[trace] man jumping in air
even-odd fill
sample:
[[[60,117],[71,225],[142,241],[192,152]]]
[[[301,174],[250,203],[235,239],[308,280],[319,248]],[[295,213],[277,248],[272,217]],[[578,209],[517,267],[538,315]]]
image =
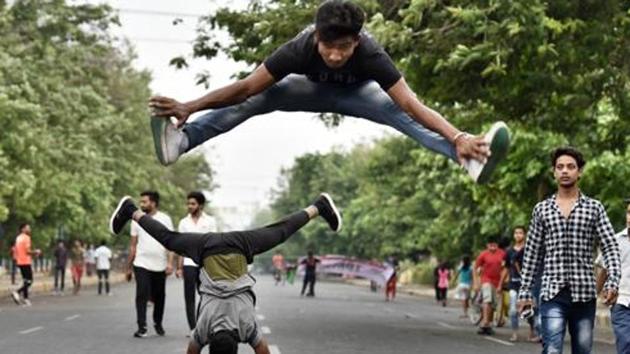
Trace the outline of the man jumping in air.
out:
[[[296,212],[273,224],[255,230],[220,233],[209,232],[204,234],[180,233],[172,231],[136,207],[130,197],[124,197],[119,203],[110,220],[110,229],[112,233],[119,234],[127,222],[133,219],[150,235],[167,249],[189,258],[201,266],[199,291],[201,295],[197,321],[188,349],[187,354],[199,354],[204,345],[209,345],[213,354],[237,354],[238,342],[249,343],[254,349],[256,354],[269,354],[269,349],[255,320],[255,295],[252,288],[256,281],[247,271],[247,264],[252,264],[254,256],[267,251],[284,242],[313,218],[320,216],[327,222],[333,231],[338,232],[342,225],[342,219],[332,199],[324,193],[312,204],[301,211]]]
[[[462,165],[477,183],[486,183],[496,166],[506,155],[510,140],[507,126],[502,122],[496,122],[484,136],[473,136],[459,130],[438,113],[420,102],[386,52],[364,28],[365,14],[360,7],[347,0],[330,0],[323,3],[317,11],[314,26],[309,26],[293,39],[280,47],[249,75],[243,79],[213,91],[193,101],[182,103],[167,97],[152,97],[149,103],[154,115],[150,121],[158,160],[165,165],[172,164],[183,154],[210,139],[232,129],[251,117],[277,110],[289,111],[329,112],[363,118],[395,128],[425,147]],[[192,113],[213,109],[191,123],[185,123]],[[178,120],[174,126],[168,118],[173,116]]]

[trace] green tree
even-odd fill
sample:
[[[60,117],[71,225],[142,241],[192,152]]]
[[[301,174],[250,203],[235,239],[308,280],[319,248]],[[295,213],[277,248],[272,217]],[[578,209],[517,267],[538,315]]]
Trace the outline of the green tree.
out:
[[[191,156],[172,168],[161,168],[154,156],[147,118],[146,100],[150,95],[149,74],[132,68],[133,50],[116,44],[110,29],[119,22],[109,6],[68,5],[62,0],[49,1],[19,0],[9,6],[0,2],[0,122],[3,132],[0,136],[0,218],[9,239],[17,233],[17,224],[27,221],[33,225],[35,246],[47,247],[61,225],[69,237],[93,241],[108,236],[107,225],[108,216],[117,199],[126,194],[137,196],[143,189],[156,189],[163,195],[165,210],[176,217],[184,212],[183,200],[188,189],[212,189],[212,170],[201,156]]]

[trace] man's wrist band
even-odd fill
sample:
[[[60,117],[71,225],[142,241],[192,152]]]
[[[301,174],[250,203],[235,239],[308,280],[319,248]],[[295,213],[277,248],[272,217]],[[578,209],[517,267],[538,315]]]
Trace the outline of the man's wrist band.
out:
[[[471,135],[465,132],[458,132],[453,138],[453,143],[456,143],[458,139],[462,137],[467,137]]]

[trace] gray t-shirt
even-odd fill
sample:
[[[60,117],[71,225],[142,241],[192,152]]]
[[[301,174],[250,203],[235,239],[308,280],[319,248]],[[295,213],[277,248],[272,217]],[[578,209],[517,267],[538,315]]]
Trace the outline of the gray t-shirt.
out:
[[[209,344],[210,339],[213,334],[223,330],[236,330],[241,342],[250,344],[253,347],[257,346],[262,338],[255,319],[255,310],[253,294],[247,291],[224,298],[213,297],[208,295],[202,296],[196,328],[192,331],[192,340],[201,348]]]

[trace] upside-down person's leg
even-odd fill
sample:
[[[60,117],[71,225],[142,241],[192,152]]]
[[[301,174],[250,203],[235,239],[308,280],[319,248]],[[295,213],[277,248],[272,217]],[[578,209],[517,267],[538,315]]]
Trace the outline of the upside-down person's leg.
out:
[[[341,216],[332,199],[328,194],[322,193],[314,203],[303,210],[292,214],[277,222],[259,229],[244,231],[238,231],[221,234],[216,234],[221,238],[220,246],[234,248],[241,250],[246,257],[251,260],[253,256],[263,253],[271,249],[284,242],[312,219],[318,216],[320,216],[326,220],[332,230],[336,232],[340,230],[342,225],[342,221]],[[212,244],[218,244],[213,240]]]
[[[119,234],[127,223],[132,219],[137,222],[149,234],[167,249],[174,252],[192,259],[195,263],[200,264],[204,246],[211,234],[200,234],[180,233],[170,230],[162,224],[144,213],[137,208],[130,197],[127,196],[122,198],[110,219],[110,231],[115,234]]]

